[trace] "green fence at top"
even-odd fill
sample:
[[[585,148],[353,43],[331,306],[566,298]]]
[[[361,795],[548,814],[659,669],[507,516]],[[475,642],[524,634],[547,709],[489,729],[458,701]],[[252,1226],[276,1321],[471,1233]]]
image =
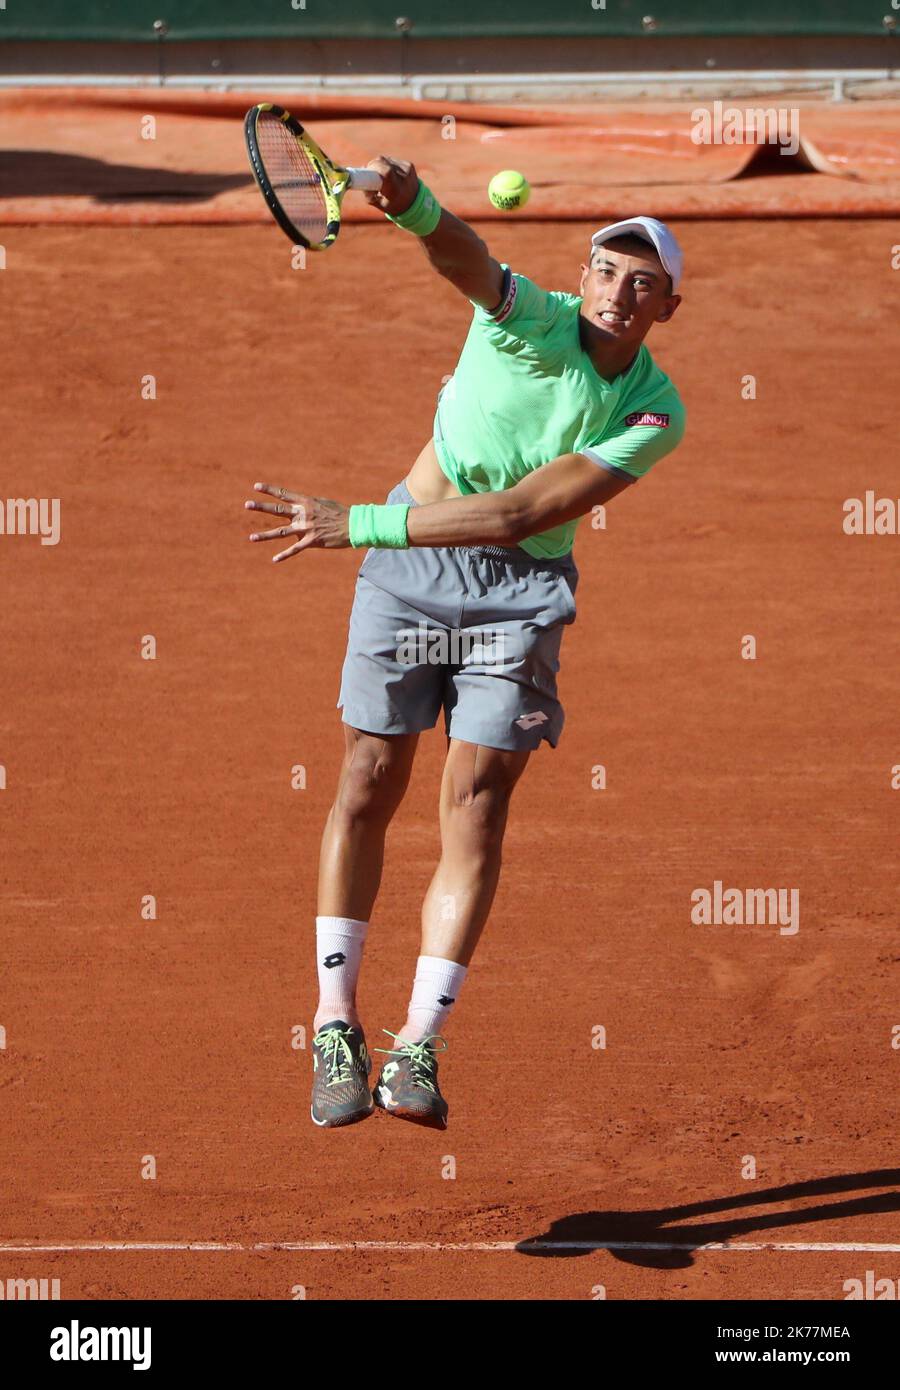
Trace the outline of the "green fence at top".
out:
[[[892,0],[755,0],[750,4],[735,4],[733,0],[0,0],[0,62],[3,39],[36,40],[174,41],[232,39],[404,38],[527,37],[645,37],[649,43],[658,37],[768,35],[889,35],[893,17],[900,28],[900,10],[892,10]]]

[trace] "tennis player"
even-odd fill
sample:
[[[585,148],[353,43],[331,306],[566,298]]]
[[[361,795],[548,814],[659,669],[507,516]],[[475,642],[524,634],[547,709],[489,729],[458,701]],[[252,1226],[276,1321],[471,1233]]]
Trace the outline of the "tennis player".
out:
[[[563,629],[574,621],[577,574],[571,551],[578,520],[627,490],[681,441],[685,416],[678,392],[643,344],[652,325],[669,322],[678,307],[682,254],[672,231],[651,217],[631,217],[594,233],[578,293],[548,292],[493,258],[475,231],[439,204],[408,162],[381,156],[369,164],[383,176],[382,191],[366,195],[398,226],[418,237],[433,268],[472,302],[474,315],[456,370],[439,394],[432,438],[384,505],[345,505],[258,483],[255,489],[279,500],[246,503],[287,521],[252,540],[291,539],[277,563],[311,547],[365,549],[356,587],[338,706],[342,711],[346,754],[321,847],[316,933],[320,1000],[315,1019],[312,1119],[323,1128],[353,1123],[380,1107],[389,1114],[438,1129],[446,1126],[448,1107],[438,1085],[438,1055],[447,1047],[441,1033],[458,998],[497,888],[510,797],[532,754],[545,741],[555,747],[564,723],[556,681]],[[367,933],[382,874],[385,834],[407,788],[419,734],[435,725],[443,709],[448,740],[440,797],[441,857],[423,902],[420,952],[406,1018],[388,1046],[373,1096],[369,1089],[370,1057],[356,1005],[356,988]]]

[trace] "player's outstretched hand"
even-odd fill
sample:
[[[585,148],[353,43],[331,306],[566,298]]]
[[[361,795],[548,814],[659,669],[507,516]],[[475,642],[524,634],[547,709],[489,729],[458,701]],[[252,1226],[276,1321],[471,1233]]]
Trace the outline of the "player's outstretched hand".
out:
[[[382,177],[382,188],[378,191],[366,192],[365,196],[370,203],[384,212],[396,217],[409,209],[418,194],[419,177],[413,165],[409,161],[398,160],[388,156],[380,155],[369,162],[367,167],[377,171]]]
[[[334,501],[295,494],[285,489],[259,482],[254,484],[254,490],[278,499],[277,504],[254,499],[245,503],[245,508],[291,519],[289,524],[270,530],[251,534],[249,539],[253,542],[299,537],[296,542],[272,557],[274,562],[280,562],[308,548],[343,548],[349,546],[349,508]]]

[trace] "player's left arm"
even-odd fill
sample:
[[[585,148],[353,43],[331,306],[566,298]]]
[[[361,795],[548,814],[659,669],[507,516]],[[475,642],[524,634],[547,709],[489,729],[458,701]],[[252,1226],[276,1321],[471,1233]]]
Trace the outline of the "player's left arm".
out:
[[[501,492],[476,493],[409,509],[406,532],[410,546],[431,547],[483,544],[515,545],[520,541],[587,514],[596,506],[607,504],[634,481],[630,476],[604,469],[582,454],[569,453],[555,459],[529,474],[513,487]]]
[[[502,492],[478,493],[408,508],[406,533],[409,547],[448,547],[481,544],[515,545],[522,539],[586,514],[596,505],[604,505],[635,481],[628,475],[603,468],[581,454],[565,454],[534,471],[514,486]],[[288,524],[250,536],[254,541],[300,538],[273,558],[280,561],[306,548],[341,548],[349,545],[349,508],[337,502],[298,494],[258,482],[254,489],[278,500],[271,502],[254,499],[245,506],[284,519]]]

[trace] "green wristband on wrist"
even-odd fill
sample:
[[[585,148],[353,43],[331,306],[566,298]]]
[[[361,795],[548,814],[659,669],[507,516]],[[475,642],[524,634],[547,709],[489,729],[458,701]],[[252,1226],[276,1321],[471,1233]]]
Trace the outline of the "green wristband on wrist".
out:
[[[409,505],[401,504],[380,505],[363,504],[351,506],[349,510],[349,537],[352,548],[379,548],[408,549],[407,524]]]
[[[420,237],[428,236],[436,229],[440,220],[442,210],[438,201],[421,179],[416,196],[410,207],[403,213],[395,217],[387,214],[388,218],[398,226]]]

